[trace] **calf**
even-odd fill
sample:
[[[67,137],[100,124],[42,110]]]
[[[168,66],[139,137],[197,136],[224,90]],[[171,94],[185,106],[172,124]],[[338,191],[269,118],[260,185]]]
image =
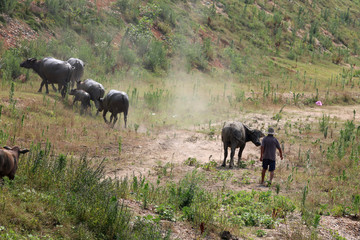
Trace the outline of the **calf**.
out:
[[[91,100],[90,94],[86,92],[83,90],[72,89],[69,94],[74,96],[73,104],[75,104],[76,101],[80,101],[81,103],[81,107],[80,114],[82,114],[84,110],[87,111],[87,108],[92,106],[90,104],[90,98]],[[91,115],[91,112],[90,113]]]
[[[20,154],[24,154],[30,151],[27,149],[20,150],[20,148],[16,146],[12,148],[5,146],[5,147],[0,149],[0,181],[2,181],[3,177],[6,176],[11,180],[13,180],[18,166],[19,156]]]
[[[77,89],[86,91],[86,92],[90,94],[91,100],[94,101],[94,102],[96,109],[99,109],[99,99],[104,97],[105,91],[103,85],[91,79],[87,79],[83,82],[78,81],[77,84]],[[96,115],[98,115],[98,112],[100,111],[97,111]]]

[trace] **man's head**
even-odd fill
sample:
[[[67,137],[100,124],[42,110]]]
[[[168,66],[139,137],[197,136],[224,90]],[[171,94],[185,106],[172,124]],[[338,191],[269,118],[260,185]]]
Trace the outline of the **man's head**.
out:
[[[268,130],[267,134],[270,135],[272,135],[272,137],[275,133],[274,129],[271,127],[269,127]]]

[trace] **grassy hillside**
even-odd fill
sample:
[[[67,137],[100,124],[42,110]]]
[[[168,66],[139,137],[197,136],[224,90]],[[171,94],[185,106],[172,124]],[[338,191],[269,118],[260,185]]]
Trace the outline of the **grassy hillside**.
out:
[[[0,0],[0,127],[0,145],[29,147],[30,153],[21,158],[16,178],[11,182],[6,178],[0,189],[0,239],[218,239],[223,230],[243,239],[269,238],[288,239],[348,239],[360,237],[358,232],[360,211],[359,180],[359,77],[360,1],[284,1],[240,1],[160,0],[148,1],[132,0],[94,1],[28,0],[22,1]],[[40,58],[51,56],[64,60],[76,56],[86,63],[84,79],[91,78],[103,84],[106,90],[117,89],[128,93],[130,100],[128,128],[124,129],[122,115],[114,129],[105,124],[101,115],[95,116],[94,106],[91,115],[80,115],[79,106],[72,106],[72,96],[62,97],[51,90],[49,95],[37,93],[41,78],[32,71],[20,68],[19,63],[30,57]],[[260,174],[259,150],[249,143],[245,149],[241,167],[233,170],[220,167],[223,152],[220,137],[222,123],[228,120],[237,120],[264,131],[271,125],[275,128],[286,158],[278,165],[274,184],[268,188],[257,186]],[[317,100],[322,100],[322,108],[314,104]]]

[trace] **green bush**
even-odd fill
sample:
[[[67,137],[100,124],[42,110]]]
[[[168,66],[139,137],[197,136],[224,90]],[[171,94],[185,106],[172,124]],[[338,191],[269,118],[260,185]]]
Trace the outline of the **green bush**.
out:
[[[176,221],[175,216],[175,210],[173,206],[165,205],[166,204],[162,204],[160,205],[155,207],[155,212],[160,215],[160,218],[164,220],[175,221]]]
[[[15,9],[17,4],[18,4],[18,2],[13,0],[0,0],[0,13],[5,13],[10,15],[11,16]]]
[[[5,52],[5,53],[0,60],[0,66],[2,70],[1,73],[3,80],[8,81],[13,80],[20,76],[21,72],[20,64],[22,60],[19,54],[19,50],[14,48],[12,48]]]
[[[160,89],[155,89],[157,90],[152,90],[144,93],[144,99],[145,103],[151,110],[156,111],[161,110],[159,109],[163,106],[167,106],[172,98],[172,96],[168,90]]]
[[[187,61],[187,68],[188,72],[193,68],[195,68],[201,71],[206,71],[208,67],[208,62],[204,53],[203,48],[201,45],[197,44],[193,44],[187,47],[185,54]]]
[[[47,143],[43,149],[40,144],[32,146],[29,154],[27,160],[21,161],[18,176],[22,177],[17,179],[17,186],[25,184],[39,192],[43,192],[47,194],[48,203],[60,214],[65,212],[74,219],[75,223],[81,223],[98,238],[105,239],[145,239],[149,233],[142,230],[146,229],[151,230],[151,234],[158,237],[151,239],[167,239],[161,237],[159,227],[154,223],[150,223],[145,226],[135,224],[133,227],[130,225],[131,215],[127,207],[120,202],[116,193],[124,192],[121,188],[129,186],[126,184],[118,184],[109,179],[104,179],[105,176],[103,162],[94,168],[87,159],[86,156],[82,157],[79,162],[64,155],[54,156],[51,150],[51,144]],[[62,224],[61,219],[59,224]]]
[[[122,44],[119,51],[119,57],[122,64],[122,65],[126,65],[128,68],[129,69],[135,64],[137,60],[136,53],[126,45],[124,44]]]
[[[168,230],[163,237],[160,224],[156,221],[157,220],[152,218],[152,216],[147,216],[142,218],[140,217],[136,217],[136,221],[134,223],[133,231],[132,236],[134,237],[130,238],[125,236],[123,239],[144,239],[161,240],[161,239],[165,240],[169,240],[170,236],[171,230]],[[116,238],[118,239],[122,239],[123,238]]]
[[[244,70],[244,64],[245,59],[234,49],[230,47],[226,47],[224,51],[225,55],[229,58],[230,62],[230,70],[234,73],[242,73]]]
[[[144,61],[144,67],[149,70],[153,72],[157,72],[166,71],[168,68],[168,61],[166,57],[166,51],[162,43],[158,41],[152,41],[149,47],[149,49],[145,56]]]

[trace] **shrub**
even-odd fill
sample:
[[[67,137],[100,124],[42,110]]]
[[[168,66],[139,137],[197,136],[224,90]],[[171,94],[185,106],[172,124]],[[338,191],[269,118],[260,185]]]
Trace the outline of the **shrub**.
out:
[[[18,5],[18,2],[13,0],[0,0],[0,13],[5,13],[10,15],[11,16],[14,11],[14,8],[15,10],[17,3]]]
[[[129,69],[135,64],[137,59],[136,57],[136,53],[134,53],[134,51],[124,44],[123,44],[120,49],[119,52],[119,57],[122,64],[128,66],[128,70]]]
[[[131,237],[127,237],[126,235],[123,239],[147,239],[160,240],[160,239],[169,240],[170,236],[171,230],[168,230],[164,235],[161,231],[161,229],[160,225],[156,219],[155,219],[151,216],[148,216],[144,217],[136,217],[136,221],[134,223],[133,232]],[[118,239],[122,239],[123,238],[116,238]]]
[[[198,44],[193,44],[188,47],[185,54],[187,61],[187,70],[189,71],[193,68],[195,68],[201,71],[206,71],[208,67],[208,62],[205,55],[202,47]]]
[[[144,100],[147,106],[148,107],[152,110],[154,111],[158,111],[159,110],[161,106],[166,106],[172,98],[172,96],[168,90],[161,89],[158,89],[150,91],[144,93]]]
[[[245,59],[238,53],[233,48],[229,47],[224,50],[225,55],[228,56],[228,57],[230,61],[230,70],[234,73],[241,73],[244,71],[244,67]]]
[[[94,167],[90,165],[90,163],[84,155],[79,162],[72,159],[69,161],[66,155],[61,154],[57,157],[51,154],[51,144],[47,143],[43,149],[40,144],[31,146],[31,150],[26,161],[19,161],[19,172],[18,185],[24,184],[38,192],[42,192],[46,193],[48,203],[55,209],[58,214],[66,213],[66,215],[71,217],[75,222],[80,222],[98,238],[105,239],[150,239],[146,236],[151,235],[151,239],[168,239],[168,234],[163,238],[159,226],[154,222],[148,222],[136,221],[133,227],[130,225],[131,215],[126,206],[119,201],[117,193],[124,192],[124,187],[128,187],[128,184],[120,184],[105,178],[103,162]]]
[[[162,70],[166,71],[168,68],[168,62],[166,56],[166,51],[162,43],[158,41],[152,41],[146,54],[144,61],[144,67],[149,70],[153,72],[159,72]]]
[[[263,237],[267,235],[265,234],[267,234],[264,230],[260,229],[256,231],[256,236],[259,237]]]
[[[155,207],[155,212],[160,215],[160,218],[164,220],[175,221],[175,211],[173,206],[165,205],[166,204],[162,204],[160,205]]]
[[[203,41],[203,50],[205,55],[208,60],[212,60],[214,55],[213,50],[211,46],[211,39],[209,38],[205,38]]]
[[[21,72],[20,63],[21,63],[21,59],[19,56],[19,52],[17,49],[13,48],[5,52],[5,53],[0,60],[0,66],[2,70],[1,72],[2,76],[5,81],[13,80],[20,76]]]

